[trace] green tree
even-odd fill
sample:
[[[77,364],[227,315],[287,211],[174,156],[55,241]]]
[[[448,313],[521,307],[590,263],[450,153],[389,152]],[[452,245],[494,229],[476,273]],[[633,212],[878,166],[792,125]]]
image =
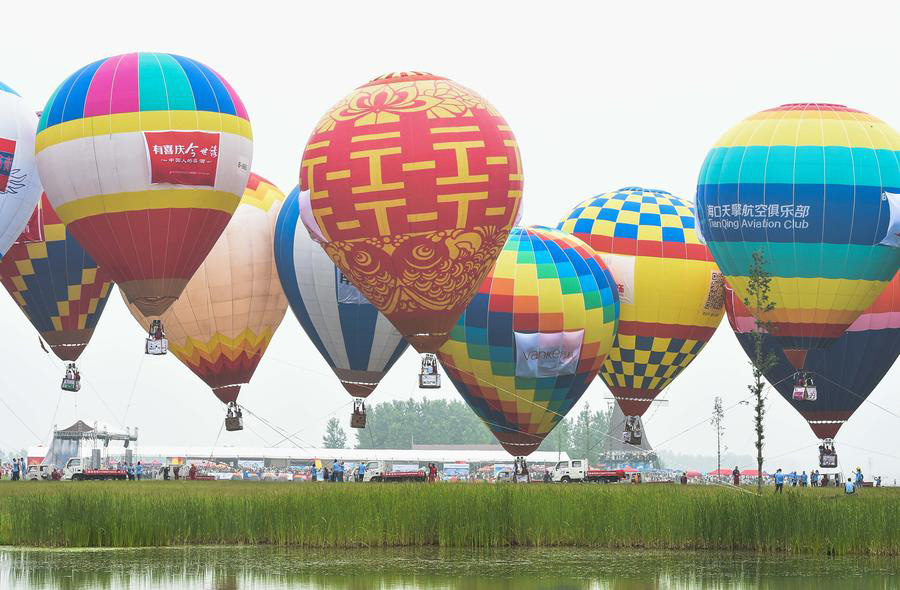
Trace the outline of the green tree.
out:
[[[596,464],[603,448],[603,441],[608,429],[611,416],[611,411],[597,411],[591,412],[590,404],[586,403],[575,419],[571,429],[571,447],[570,458],[586,458],[590,464]]]
[[[753,252],[751,265],[749,270],[748,293],[744,301],[745,306],[752,312],[755,318],[755,329],[750,333],[754,346],[753,357],[750,362],[752,368],[753,382],[747,386],[755,401],[753,422],[756,436],[757,462],[758,471],[757,482],[758,493],[762,493],[763,449],[764,445],[764,420],[766,396],[764,374],[778,363],[777,356],[772,352],[766,353],[764,346],[765,340],[771,332],[772,326],[767,320],[768,314],[775,309],[775,303],[770,299],[771,275],[766,270],[766,260],[762,250]]]
[[[341,426],[337,418],[332,417],[327,423],[326,428],[326,432],[322,439],[323,448],[340,449],[346,448],[347,440],[347,434]]]
[[[538,450],[559,453],[568,453],[571,457],[572,449],[572,433],[573,421],[569,418],[563,418],[542,442]]]
[[[409,449],[414,444],[489,444],[497,442],[485,425],[466,404],[459,400],[433,399],[424,398],[418,401],[413,399],[379,403],[368,408],[367,427],[356,432],[356,448],[376,448]]]
[[[722,404],[722,399],[719,395],[714,398],[714,403],[712,415],[709,423],[714,427],[717,437],[717,471],[721,471],[721,462],[722,450],[721,439],[725,432],[724,421],[724,412]]]

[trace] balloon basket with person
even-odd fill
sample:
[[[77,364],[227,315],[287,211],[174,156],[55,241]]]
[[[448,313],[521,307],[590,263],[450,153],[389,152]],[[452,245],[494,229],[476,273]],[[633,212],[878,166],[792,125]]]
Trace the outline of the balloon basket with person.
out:
[[[351,416],[350,424],[351,428],[362,429],[366,427],[367,419],[365,404],[364,400],[360,398],[354,398],[353,403],[353,408]]]
[[[80,383],[80,373],[74,362],[67,363],[65,374],[62,380],[61,387],[62,391],[76,392],[80,391],[81,386]]]
[[[225,429],[230,432],[243,430],[242,411],[241,407],[234,401],[230,401],[226,405]]]
[[[419,376],[419,389],[433,389],[440,388],[441,384],[441,376],[438,367],[438,362],[437,357],[433,354],[430,353],[422,355],[421,368]]]
[[[168,351],[168,343],[162,323],[160,319],[154,319],[151,323],[145,343],[145,354],[155,356],[166,355]]]

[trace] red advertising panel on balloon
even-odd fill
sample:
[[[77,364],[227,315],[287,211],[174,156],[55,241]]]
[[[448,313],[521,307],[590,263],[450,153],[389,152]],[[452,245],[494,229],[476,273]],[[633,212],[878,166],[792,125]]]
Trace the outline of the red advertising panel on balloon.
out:
[[[209,133],[194,131],[146,131],[145,137],[152,184],[173,184],[215,187],[220,137],[219,133]]]
[[[6,192],[12,170],[12,164],[15,151],[16,142],[13,140],[0,138],[0,192]]]

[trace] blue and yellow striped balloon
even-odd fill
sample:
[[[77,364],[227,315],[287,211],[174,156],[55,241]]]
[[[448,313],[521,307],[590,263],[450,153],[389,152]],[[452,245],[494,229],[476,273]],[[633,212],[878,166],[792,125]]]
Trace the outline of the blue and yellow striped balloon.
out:
[[[802,369],[808,349],[826,347],[835,342],[863,311],[872,304],[900,267],[900,249],[887,245],[893,196],[900,192],[900,134],[874,116],[841,105],[806,103],[785,105],[750,116],[726,133],[709,152],[699,175],[697,194],[700,225],[714,258],[741,300],[748,296],[748,280],[754,252],[761,251],[772,279],[770,297],[776,308],[764,318],[772,324],[772,331],[796,367]]]

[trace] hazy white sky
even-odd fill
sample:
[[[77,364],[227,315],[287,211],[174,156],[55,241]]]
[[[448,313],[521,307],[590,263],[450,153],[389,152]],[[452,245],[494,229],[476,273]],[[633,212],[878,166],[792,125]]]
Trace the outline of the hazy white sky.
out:
[[[288,192],[297,181],[300,156],[311,128],[327,108],[354,87],[378,75],[394,70],[422,70],[444,75],[480,92],[502,112],[516,133],[525,166],[524,223],[554,225],[577,201],[630,184],[658,188],[692,199],[702,159],[717,137],[744,116],[781,103],[811,101],[842,103],[874,114],[896,127],[900,126],[897,35],[900,2],[712,2],[696,3],[440,2],[99,2],[57,3],[6,0],[3,7],[6,56],[0,78],[40,110],[56,86],[75,69],[102,57],[137,50],[179,53],[207,63],[230,81],[249,109],[254,131],[254,170]],[[9,296],[0,293],[0,395],[22,421],[0,406],[0,448],[17,448],[45,440],[53,424],[66,425],[79,418],[140,427],[142,444],[210,445],[215,441],[223,418],[221,406],[203,383],[173,357],[144,357],[141,330],[114,293],[90,345],[79,362],[87,384],[77,396],[59,391],[61,363],[40,350],[35,332]],[[349,398],[289,312],[241,400],[252,411],[289,430],[310,446],[318,444],[329,414],[347,421]],[[649,410],[646,431],[656,446],[683,453],[715,453],[713,430],[705,424],[672,438],[709,415],[715,395],[722,395],[727,408],[747,395],[750,367],[725,321],[699,357],[663,395],[671,402]],[[843,465],[900,479],[900,365],[896,365],[869,398],[889,411],[866,402],[841,431],[836,442]],[[816,439],[803,420],[773,391],[767,413],[767,468],[814,468]],[[410,349],[371,397],[372,402],[417,396],[418,357]],[[725,442],[732,453],[754,454],[750,407],[738,406],[727,413]],[[269,445],[281,437],[250,417],[243,433],[223,433],[218,444]],[[583,399],[599,406],[609,394],[598,378]],[[457,397],[449,382],[433,396]]]

